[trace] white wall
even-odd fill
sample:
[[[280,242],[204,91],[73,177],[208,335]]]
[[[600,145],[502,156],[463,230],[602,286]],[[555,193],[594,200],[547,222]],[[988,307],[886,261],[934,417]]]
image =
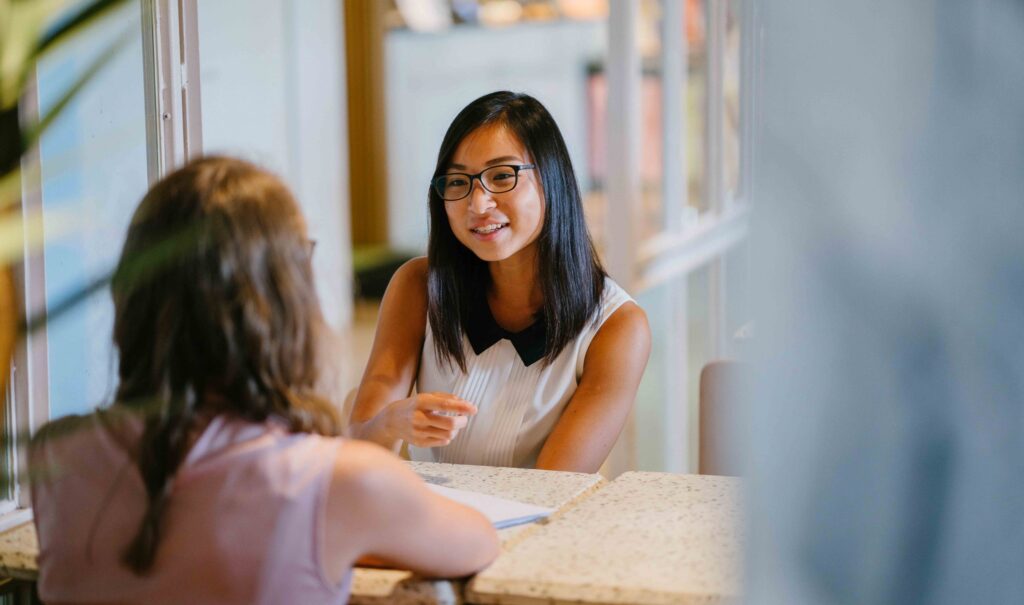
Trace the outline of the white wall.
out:
[[[336,327],[346,327],[351,319],[351,253],[347,175],[343,23],[340,3],[333,0],[222,0],[199,3],[199,37],[204,152],[236,154],[273,170],[292,188],[306,215],[311,237],[317,240],[314,267],[323,308],[328,321]]]

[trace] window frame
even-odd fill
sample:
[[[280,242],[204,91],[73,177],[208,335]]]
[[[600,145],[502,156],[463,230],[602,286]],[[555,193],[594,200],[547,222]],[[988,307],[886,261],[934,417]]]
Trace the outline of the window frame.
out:
[[[695,220],[683,221],[688,189],[684,171],[663,170],[664,229],[659,234],[640,239],[633,201],[640,199],[640,106],[641,64],[638,43],[639,2],[610,2],[609,35],[608,209],[606,263],[613,278],[637,296],[661,286],[667,287],[673,334],[665,367],[688,368],[687,280],[695,271],[710,265],[710,289],[711,359],[726,354],[730,335],[726,333],[726,255],[748,240],[754,140],[756,133],[756,53],[759,17],[755,1],[735,0],[739,12],[740,42],[739,174],[735,199],[726,195],[723,160],[723,66],[728,6],[717,0],[705,0],[707,81],[705,96],[704,176],[708,210],[700,213]],[[661,0],[663,85],[662,89],[664,166],[684,166],[687,148],[674,143],[685,139],[689,126],[682,101],[686,94],[688,49],[685,31],[684,0]],[[689,395],[692,386],[686,371],[668,372],[661,404],[665,447],[660,470],[696,473],[699,448],[698,402]],[[605,470],[611,476],[636,468],[637,444],[635,421],[631,418]]]

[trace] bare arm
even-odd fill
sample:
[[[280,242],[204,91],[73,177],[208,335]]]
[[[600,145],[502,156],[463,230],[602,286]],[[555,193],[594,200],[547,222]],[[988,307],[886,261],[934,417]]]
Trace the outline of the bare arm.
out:
[[[635,399],[639,384],[649,357],[651,338],[645,313],[636,304],[629,302],[624,304],[609,317],[592,340],[585,358],[583,374],[577,389],[539,454],[536,468],[593,473],[597,471],[608,455],[620,433]]]
[[[425,335],[427,307],[427,258],[418,258],[405,263],[393,276],[382,301],[373,347],[355,399],[350,426],[351,436],[377,443],[396,451],[403,440],[421,447],[446,445],[467,422],[466,415],[475,414],[476,408],[471,404],[447,393],[426,393],[410,397],[418,369]],[[453,412],[462,416],[439,416],[434,411]]]
[[[340,448],[328,497],[324,560],[325,571],[332,580],[338,581],[356,561],[362,559],[410,570],[430,577],[457,577],[472,574],[489,564],[498,555],[499,545],[496,532],[490,522],[477,511],[432,493],[407,465],[385,450],[373,444],[349,441]]]

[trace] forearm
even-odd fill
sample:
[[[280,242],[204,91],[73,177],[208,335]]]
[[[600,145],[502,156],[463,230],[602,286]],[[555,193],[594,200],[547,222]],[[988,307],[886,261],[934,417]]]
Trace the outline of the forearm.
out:
[[[441,515],[431,515],[432,519],[404,532],[403,555],[393,557],[402,561],[402,567],[427,577],[461,577],[478,572],[494,560],[500,549],[498,537],[493,525],[478,511],[446,500],[440,508],[446,509],[446,513]]]
[[[397,400],[402,398],[400,391],[392,382],[375,375],[365,376],[357,391],[350,418],[349,433],[351,437],[376,443],[397,453],[401,444],[401,435],[394,421],[393,407]]]
[[[591,473],[598,472],[613,448],[628,418],[631,402],[627,394],[622,394],[618,397],[606,397],[594,394],[589,388],[578,390],[566,411],[547,439],[537,459],[536,469]]]
[[[374,416],[361,420],[353,419],[349,427],[351,437],[375,443],[396,452],[400,449],[401,440],[395,436],[394,432],[390,429],[385,407],[378,411]]]
[[[545,448],[538,457],[535,468],[542,470],[549,470],[586,473],[594,473],[598,471],[611,450],[612,445],[606,445],[582,447],[576,450],[568,450],[552,448]]]

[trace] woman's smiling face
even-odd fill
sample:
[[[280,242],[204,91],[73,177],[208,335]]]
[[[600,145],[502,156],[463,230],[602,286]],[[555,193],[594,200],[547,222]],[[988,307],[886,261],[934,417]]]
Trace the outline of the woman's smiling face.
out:
[[[483,188],[479,180],[473,179],[470,196],[462,199],[444,202],[450,226],[457,239],[481,259],[490,262],[507,260],[533,253],[536,240],[543,226],[545,214],[545,200],[538,170],[534,168],[519,171],[517,184],[512,190],[501,193],[492,193]],[[452,157],[446,172],[475,174],[495,165],[523,165],[532,163],[532,159],[518,138],[502,124],[489,124],[474,130],[461,141]]]

